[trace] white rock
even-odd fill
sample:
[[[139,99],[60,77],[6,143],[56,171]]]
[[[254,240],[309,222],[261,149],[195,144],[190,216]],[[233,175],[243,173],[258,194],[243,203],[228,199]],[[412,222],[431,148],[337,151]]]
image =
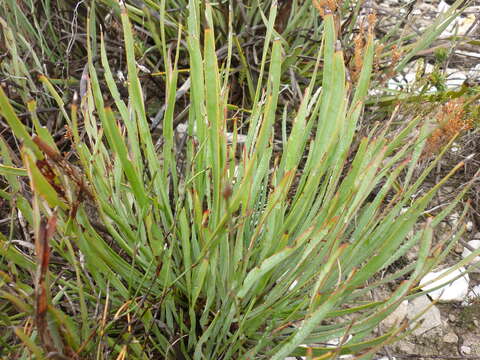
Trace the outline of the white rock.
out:
[[[396,360],[396,357],[390,356],[392,357],[384,356],[375,360]]]
[[[447,4],[447,3],[442,0],[439,4],[437,10],[440,13],[446,12],[450,7],[451,6]]]
[[[406,318],[408,310],[408,300],[404,300],[394,311],[381,322],[381,325],[387,328],[391,328],[395,325],[399,325],[402,321],[402,320]]]
[[[474,286],[469,293],[469,297],[471,296],[473,298],[480,298],[480,284],[475,286]]]
[[[472,221],[468,221],[466,224],[466,229],[469,233],[470,232],[473,230],[473,223]]]
[[[471,348],[468,346],[463,345],[463,346],[460,347],[460,350],[463,355],[470,355],[471,353]]]
[[[480,247],[480,240],[474,239],[476,240],[472,240],[467,243],[469,246],[475,250],[479,249]],[[462,257],[465,258],[471,254],[472,252],[468,249],[465,246],[464,249],[462,253]],[[476,262],[480,261],[480,256],[476,256],[472,261],[472,262]]]
[[[431,331],[438,330],[441,334],[441,328],[442,324],[441,315],[439,309],[435,305],[434,306],[425,294],[416,298],[409,302],[408,307],[408,311],[407,316],[409,320],[412,320],[420,314],[423,313],[417,321],[421,322],[421,325],[416,328],[413,332],[414,336],[419,336]],[[419,322],[415,322],[410,325],[412,329],[417,326]]]
[[[420,286],[422,290],[427,291],[442,285],[445,284],[443,287],[429,292],[429,296],[433,299],[442,302],[464,301],[468,293],[469,283],[469,277],[464,268],[460,266],[460,268],[452,271],[448,275],[440,276],[451,270],[449,268],[436,272],[429,272],[420,282]],[[455,280],[454,279],[463,273],[465,273],[464,275]],[[428,283],[433,280],[435,280],[432,283]]]
[[[412,343],[407,341],[401,340],[402,341],[398,341],[395,345],[398,350],[406,354],[413,354],[417,348],[415,344]]]
[[[393,90],[403,90],[411,86],[415,80],[416,76],[416,72],[412,71],[408,71],[404,76],[398,76],[390,79],[387,83],[387,88]]]
[[[459,35],[465,35],[466,31],[474,24],[475,19],[475,12],[471,12],[473,13],[466,16],[459,16],[442,32],[441,37],[446,37],[451,36],[456,34]],[[445,3],[442,1],[440,4],[439,9],[443,9],[443,13],[449,6],[445,7],[440,6]]]
[[[469,30],[472,25],[474,25],[476,18],[474,13],[470,14],[469,14],[463,18],[459,19],[459,26],[458,33],[463,35],[464,34],[465,34],[467,30]]]
[[[456,69],[450,69],[450,71],[447,70],[447,74],[446,84],[447,88],[451,89],[455,89],[456,88],[461,87],[467,78],[466,74],[461,72]]]

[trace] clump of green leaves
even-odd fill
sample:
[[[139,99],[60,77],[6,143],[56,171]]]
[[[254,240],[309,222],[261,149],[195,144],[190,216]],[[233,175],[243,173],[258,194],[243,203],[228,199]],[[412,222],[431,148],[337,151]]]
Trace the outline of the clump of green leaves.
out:
[[[432,229],[450,212],[455,202],[424,223],[423,229],[407,237],[446,178],[418,197],[420,187],[436,160],[415,179],[413,175],[429,132],[417,118],[391,138],[388,124],[357,140],[356,129],[369,88],[374,54],[373,33],[368,33],[357,83],[347,84],[344,54],[338,46],[333,14],[323,17],[322,44],[301,102],[293,119],[279,100],[287,58],[274,28],[277,8],[274,3],[264,19],[266,30],[257,84],[251,83],[252,104],[246,130],[241,130],[227,119],[232,41],[228,41],[226,62],[220,67],[215,42],[217,27],[210,5],[201,11],[199,1],[189,0],[186,38],[178,38],[176,51],[164,52],[166,102],[159,152],[151,134],[135,54],[135,40],[126,6],[120,6],[128,74],[128,99],[123,99],[115,82],[103,39],[97,48],[102,70],[95,66],[92,45],[88,40],[88,71],[79,103],[68,109],[47,76],[39,79],[56,102],[68,127],[71,154],[61,154],[51,133],[39,123],[33,102],[29,107],[35,136],[21,123],[5,93],[0,88],[0,111],[21,144],[21,164],[15,163],[9,143],[2,140],[0,173],[10,184],[0,194],[22,217],[26,228],[33,230],[35,251],[16,240],[14,228],[8,235],[0,235],[1,276],[0,295],[5,301],[3,322],[10,331],[2,339],[9,357],[27,358],[33,353],[38,359],[59,354],[69,358],[262,359],[282,360],[288,355],[333,358],[344,353],[368,357],[381,346],[394,340],[405,327],[374,336],[373,329],[414,291],[420,277],[445,257],[456,238],[432,246]],[[185,41],[191,82],[185,142],[176,143],[174,118],[179,75],[180,42]],[[418,244],[418,261],[382,278],[376,276]],[[388,283],[396,287],[389,299],[372,300],[369,292]],[[19,177],[29,177],[29,192]],[[202,30],[200,18],[204,16],[207,26]],[[159,45],[165,49],[165,39],[158,37]],[[409,137],[414,129],[419,129],[418,137]],[[316,86],[320,74],[322,87]]]
[[[437,50],[436,48],[434,55],[436,63],[441,64],[445,63],[446,62],[448,58],[449,52],[447,48],[438,48]]]

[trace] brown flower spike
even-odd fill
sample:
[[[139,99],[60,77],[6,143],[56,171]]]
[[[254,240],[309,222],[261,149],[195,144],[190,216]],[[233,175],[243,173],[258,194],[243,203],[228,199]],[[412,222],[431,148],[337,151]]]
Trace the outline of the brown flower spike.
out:
[[[462,99],[453,99],[442,106],[437,119],[438,126],[432,133],[428,139],[424,154],[429,156],[439,152],[443,146],[447,144],[451,139],[461,132],[472,128],[472,119],[467,118],[465,117],[464,102]]]

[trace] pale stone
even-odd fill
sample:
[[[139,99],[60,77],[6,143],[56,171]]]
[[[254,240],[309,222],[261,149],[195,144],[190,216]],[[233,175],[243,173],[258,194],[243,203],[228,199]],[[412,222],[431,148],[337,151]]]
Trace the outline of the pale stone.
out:
[[[403,300],[400,304],[394,311],[381,322],[381,325],[385,327],[386,328],[390,328],[394,326],[394,325],[398,325],[406,318],[408,310],[408,300]]]
[[[463,341],[462,345],[470,347],[473,351],[476,347],[480,350],[479,344],[480,346],[480,337],[473,332],[465,332],[463,333],[462,334],[462,341]]]
[[[424,277],[420,282],[421,290],[428,291],[444,284],[444,286],[430,292],[429,295],[433,300],[437,300],[441,302],[463,301],[466,297],[468,293],[469,283],[469,277],[464,268],[460,267],[459,269],[452,270],[449,268],[436,272],[431,272],[424,276]],[[462,274],[464,275],[455,280],[453,279]],[[450,269],[451,273],[446,274]],[[445,274],[444,277],[440,275]]]
[[[458,337],[455,333],[451,332],[449,332],[443,337],[443,341],[446,343],[457,343],[458,341]]]
[[[463,345],[463,346],[460,347],[460,350],[463,355],[470,355],[471,353],[471,348],[468,346]]]
[[[472,240],[467,243],[472,249],[476,250],[480,248],[480,240],[476,239],[474,240]],[[465,246],[462,253],[462,257],[465,258],[471,254],[473,253],[466,247]],[[473,262],[471,263],[480,261],[480,256],[476,256],[472,261]]]
[[[396,345],[397,350],[406,354],[411,354],[415,352],[416,346],[416,345],[410,342],[406,341],[399,341]]]
[[[424,334],[429,331],[438,330],[441,332],[442,321],[440,311],[435,305],[434,306],[425,294],[416,298],[409,302],[408,307],[407,319],[412,320],[420,314],[423,313],[419,319],[417,319],[417,322],[410,324],[411,328],[417,327],[418,322],[422,323],[413,331],[414,336],[419,336]]]
[[[473,223],[472,221],[468,221],[466,224],[466,229],[469,233],[470,232],[473,230]]]
[[[474,286],[469,293],[469,298],[474,298],[472,299],[478,298],[476,299],[480,298],[480,284],[475,286]]]

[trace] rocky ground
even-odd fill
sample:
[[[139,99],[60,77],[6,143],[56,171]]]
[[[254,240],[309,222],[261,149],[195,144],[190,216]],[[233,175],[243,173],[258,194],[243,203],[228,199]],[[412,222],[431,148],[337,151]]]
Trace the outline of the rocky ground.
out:
[[[376,359],[480,359],[480,270],[475,270],[475,261],[480,261],[480,257],[473,258],[464,267],[451,267],[471,254],[472,250],[480,248],[480,234],[477,221],[473,215],[466,225],[466,231],[461,240],[443,265],[433,273],[427,274],[422,281],[422,290],[429,290],[451,279],[457,279],[448,286],[430,293],[405,302],[382,323],[387,328],[406,319],[412,321],[416,318],[420,320],[415,329],[401,341],[379,352]],[[452,37],[456,35],[467,36],[478,41],[480,37],[480,1],[470,1],[468,7],[459,18],[444,31],[436,43],[451,50],[448,66],[445,70],[447,77],[447,87],[453,89],[462,86],[466,81],[475,84],[480,83],[480,47],[460,42],[452,44]],[[409,12],[410,16],[407,24],[413,31],[420,32],[437,19],[440,13],[447,10],[453,1],[423,0],[411,1],[387,0],[370,2],[380,15],[380,26],[388,28]],[[478,149],[469,147],[468,143],[460,142],[450,149],[451,156],[456,157],[458,152],[471,152],[462,157],[474,159],[470,166],[478,170],[480,166]],[[415,79],[415,70],[413,66],[401,76],[389,82],[388,86],[395,89],[408,88]],[[439,204],[447,202],[456,191],[454,187],[446,187],[437,200]],[[440,225],[446,232],[458,223],[459,213],[453,213],[448,221]],[[415,255],[413,251],[408,261],[415,261]],[[440,275],[449,273],[440,280],[434,281]],[[427,64],[426,73],[430,72]],[[464,274],[467,269],[469,274]],[[405,6],[409,4],[414,7]]]
[[[456,279],[448,286],[402,303],[397,310],[386,319],[378,329],[379,333],[407,319],[411,322],[418,320],[401,341],[379,350],[375,357],[376,360],[411,359],[480,359],[480,256],[472,259],[471,252],[480,248],[480,215],[478,209],[479,202],[474,188],[471,213],[466,216],[465,224],[466,230],[456,247],[451,251],[444,264],[433,272],[425,276],[421,282],[422,290],[430,290],[450,280]],[[465,41],[454,40],[469,38],[480,42],[480,0],[469,1],[467,8],[455,22],[446,28],[435,45],[449,50],[449,58],[445,69],[447,87],[451,89],[459,88],[465,83],[478,85],[480,81],[480,47]],[[405,21],[405,28],[420,33],[449,8],[453,1],[435,0],[366,0],[364,4],[366,8],[372,8],[377,12],[379,21],[376,27],[385,32],[400,21]],[[432,207],[445,205],[457,194],[458,190],[480,167],[480,149],[476,144],[480,140],[477,129],[466,138],[454,143],[443,161],[444,167],[448,167],[455,161],[468,160],[469,170],[451,186],[444,187]],[[416,77],[415,62],[402,75],[389,81],[387,87],[397,90],[411,89]],[[440,225],[440,230],[437,236],[438,240],[459,224],[461,207]],[[426,75],[430,72],[433,65],[428,64],[428,58],[435,54],[425,51]],[[407,257],[406,261],[415,261],[416,255],[414,250]],[[386,289],[384,294],[375,294],[380,298],[388,298],[390,290]],[[340,356],[344,359],[354,358],[347,356]]]

